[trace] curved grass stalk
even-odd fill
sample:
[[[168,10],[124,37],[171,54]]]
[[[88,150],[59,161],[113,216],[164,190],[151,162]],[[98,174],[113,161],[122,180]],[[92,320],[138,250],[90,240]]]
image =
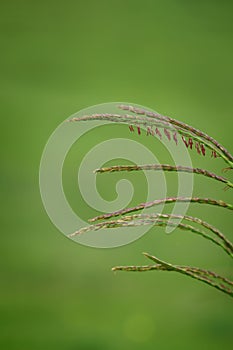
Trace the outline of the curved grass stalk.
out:
[[[201,269],[194,267],[174,265],[170,263],[165,262],[154,256],[147,253],[143,253],[143,255],[156,263],[156,265],[134,266],[117,266],[112,268],[113,271],[141,271],[139,272],[156,270],[165,271],[173,271],[178,272],[205,283],[227,294],[233,298],[233,282],[228,279],[217,274],[211,271]]]
[[[187,124],[170,117],[161,115],[150,111],[131,106],[123,105],[119,105],[118,107],[123,110],[125,110],[138,114],[150,117],[168,122],[180,128],[188,131],[204,140],[211,143],[212,144],[227,158],[231,165],[231,169],[233,166],[233,157],[229,151],[216,140],[212,137],[205,133]]]
[[[227,254],[233,257],[233,252],[229,248],[225,246],[224,242],[218,240],[212,237],[202,230],[193,226],[181,223],[174,223],[161,220],[153,218],[143,218],[141,219],[128,221],[126,218],[122,218],[117,220],[107,221],[99,223],[85,227],[69,235],[70,238],[87,232],[94,231],[106,228],[132,227],[147,225],[151,225],[155,226],[164,227],[170,226],[171,227],[177,227],[181,229],[186,231],[190,231],[199,235],[211,241],[222,248]]]
[[[101,114],[97,114],[87,115],[80,117],[75,117],[69,120],[71,122],[83,121],[96,120],[107,120],[111,122],[131,124],[134,124],[135,126],[142,125],[146,127],[150,126],[154,126],[163,128],[171,130],[176,132],[183,136],[190,137],[190,136],[196,141],[204,145],[209,149],[213,151],[227,163],[233,169],[233,162],[230,158],[231,155],[227,156],[217,145],[223,147],[217,142],[211,142],[211,138],[207,139],[202,137],[202,132],[198,132],[194,133],[189,129],[178,125],[172,124],[172,122],[159,118],[144,116],[145,117],[126,114],[127,115],[105,113]],[[180,124],[183,125],[183,123]]]
[[[121,217],[121,220],[130,221],[132,221],[136,219],[152,219],[157,220],[158,218],[167,219],[177,219],[182,220],[182,219],[195,223],[199,224],[205,228],[211,231],[215,236],[219,238],[224,245],[229,254],[233,256],[233,245],[224,235],[224,234],[215,227],[204,221],[196,217],[194,217],[186,215],[164,214],[158,213],[154,213],[156,214],[137,214],[126,216]]]
[[[217,206],[231,210],[233,210],[233,205],[223,202],[225,201],[207,198],[191,197],[167,197],[169,198],[160,199],[149,202],[141,203],[139,205],[129,208],[122,209],[114,212],[100,215],[95,217],[91,219],[89,219],[90,222],[97,221],[97,220],[109,218],[117,216],[147,208],[149,208],[157,205],[170,203],[179,202],[188,202],[195,203],[212,205]]]
[[[88,115],[78,118],[73,118],[69,121],[106,120],[110,122],[130,124],[130,131],[134,131],[133,124],[137,129],[139,135],[141,133],[140,126],[147,128],[147,135],[156,135],[161,138],[160,128],[164,128],[164,133],[169,141],[172,137],[177,145],[177,134],[181,135],[183,141],[186,147],[191,149],[195,140],[195,147],[199,154],[206,155],[205,147],[211,150],[213,157],[220,156],[228,165],[227,170],[233,169],[233,157],[229,151],[221,145],[218,141],[201,131],[175,119],[139,108],[130,106],[121,105],[117,106],[122,110],[131,112],[134,114],[108,114],[110,113]],[[126,215],[119,219],[102,222],[85,227],[69,235],[71,237],[90,231],[105,228],[111,228],[137,226],[145,225],[162,226],[171,226],[195,233],[211,241],[222,248],[226,253],[233,257],[233,245],[218,229],[202,220],[194,217],[168,214],[143,214]],[[137,271],[148,271],[153,270],[174,271],[184,274],[208,284],[213,287],[233,297],[233,282],[213,272],[194,267],[174,265],[165,262],[147,253],[143,253],[146,257],[154,261],[157,265],[133,266],[117,266],[112,270]],[[223,202],[225,201],[207,198],[191,197],[170,197],[139,204],[136,206],[105,214],[94,217],[90,221],[110,218],[134,212],[161,204],[180,202],[187,202],[213,205],[231,210],[233,210],[233,205]],[[153,165],[118,166],[99,169],[95,172],[131,171],[136,170],[158,170],[194,173],[208,177],[226,184],[227,188],[233,187],[233,184],[227,179],[203,169],[180,166],[172,166],[165,164],[159,165],[151,164]],[[200,225],[214,234],[214,238],[201,229],[187,224],[166,221],[171,218],[178,219],[184,219]],[[156,127],[155,131],[151,128]],[[189,138],[187,143],[186,137]]]
[[[191,173],[202,175],[215,180],[221,182],[225,184],[229,187],[233,188],[233,184],[229,180],[225,178],[203,169],[183,166],[174,166],[166,164],[148,164],[144,165],[123,165],[99,168],[94,171],[96,173],[115,172],[126,171],[130,172],[131,171],[150,170],[159,171],[182,172]]]
[[[134,126],[142,125],[145,127],[152,127],[154,126],[167,129],[174,131],[183,136],[190,137],[190,136],[196,141],[205,145],[209,149],[213,151],[226,162],[232,169],[233,163],[229,161],[226,156],[219,151],[215,146],[207,141],[202,139],[199,135],[193,135],[190,131],[179,128],[166,121],[162,120],[157,120],[153,118],[137,116],[127,115],[113,114],[105,113],[103,114],[97,114],[87,115],[80,117],[75,117],[69,120],[70,122],[79,121],[102,120],[107,120],[111,122],[120,123],[125,123],[131,125],[136,125]]]

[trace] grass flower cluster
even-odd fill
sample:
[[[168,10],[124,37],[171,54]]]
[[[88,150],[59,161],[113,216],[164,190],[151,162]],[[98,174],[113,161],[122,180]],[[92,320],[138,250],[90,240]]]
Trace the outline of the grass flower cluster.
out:
[[[140,213],[140,210],[155,207],[160,204],[166,204],[178,202],[188,202],[198,204],[212,205],[230,210],[233,210],[233,205],[218,199],[195,197],[169,197],[139,204],[133,207],[120,210],[113,212],[100,215],[89,220],[92,224],[77,231],[69,235],[71,237],[90,231],[94,231],[106,228],[113,228],[130,227],[148,225],[164,227],[170,226],[199,235],[220,247],[231,258],[233,258],[233,245],[229,239],[224,234],[211,224],[204,221],[200,218],[189,216],[166,214],[156,212],[148,214]],[[119,105],[118,107],[126,114],[110,114],[110,113],[86,115],[79,118],[74,118],[69,121],[76,122],[94,120],[107,120],[114,123],[124,123],[129,125],[130,132],[136,132],[140,135],[142,131],[141,128],[145,127],[147,136],[154,136],[161,140],[163,136],[177,145],[180,140],[187,149],[196,150],[200,155],[205,156],[209,150],[212,158],[220,157],[227,165],[226,169],[233,169],[233,157],[227,149],[216,140],[202,131],[170,117],[161,115],[147,110],[132,106],[124,105]],[[117,266],[112,269],[115,271],[153,271],[151,270],[174,271],[183,274],[205,283],[233,297],[233,282],[211,271],[201,269],[197,267],[183,266],[176,265],[162,261],[158,258],[147,253],[142,253],[154,263],[152,265],[136,266]],[[220,176],[205,169],[188,167],[180,165],[176,166],[167,164],[147,164],[143,165],[119,165],[97,169],[94,171],[98,173],[129,171],[128,172],[145,170],[154,171],[183,172],[197,174],[225,184],[226,188],[232,188],[233,184],[227,177]],[[178,219],[183,221],[177,224],[169,219]]]

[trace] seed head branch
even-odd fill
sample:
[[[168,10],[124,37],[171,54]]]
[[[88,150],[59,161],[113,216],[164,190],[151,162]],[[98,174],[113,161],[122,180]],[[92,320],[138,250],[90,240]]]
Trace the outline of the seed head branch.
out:
[[[108,167],[100,168],[95,170],[95,173],[115,172],[126,171],[130,172],[131,171],[150,170],[159,171],[180,172],[192,173],[202,175],[223,183],[232,188],[233,188],[233,183],[232,183],[227,179],[225,177],[219,176],[213,173],[203,169],[183,166],[174,166],[166,164],[148,164],[144,165],[119,165]]]
[[[160,199],[149,202],[141,203],[139,205],[129,208],[122,209],[111,213],[107,213],[102,215],[97,216],[89,220],[91,222],[99,220],[113,217],[140,210],[152,207],[158,205],[163,204],[167,204],[177,202],[185,203],[183,202],[189,203],[187,202],[195,203],[212,205],[217,206],[231,210],[233,210],[233,205],[223,202],[225,201],[207,198],[191,197],[167,197],[169,198]]]
[[[121,108],[120,109],[143,115],[166,121],[182,129],[186,130],[199,137],[211,143],[224,154],[227,158],[232,164],[233,166],[233,157],[229,151],[216,140],[212,137],[205,133],[187,124],[167,116],[163,116],[156,113],[145,110],[138,108],[136,108],[132,106],[121,105],[117,107]]]
[[[213,143],[206,139],[202,138],[201,134],[193,133],[189,130],[176,125],[166,120],[153,118],[147,116],[135,115],[125,114],[127,115],[105,113],[101,114],[97,114],[87,115],[80,117],[75,117],[69,120],[71,122],[75,122],[95,120],[107,120],[110,122],[120,123],[124,123],[137,126],[139,125],[144,126],[146,129],[148,126],[153,127],[153,126],[163,128],[174,131],[183,136],[191,137],[198,143],[205,145],[209,149],[217,156],[221,157],[232,169],[233,165],[233,162]]]
[[[147,253],[143,253],[145,257],[149,258],[151,260],[157,264],[155,265],[133,266],[117,266],[112,268],[113,271],[140,271],[140,272],[156,270],[159,271],[171,271],[180,273],[205,283],[233,297],[233,282],[228,279],[210,271],[201,269],[194,267],[175,265],[165,262],[154,256]]]

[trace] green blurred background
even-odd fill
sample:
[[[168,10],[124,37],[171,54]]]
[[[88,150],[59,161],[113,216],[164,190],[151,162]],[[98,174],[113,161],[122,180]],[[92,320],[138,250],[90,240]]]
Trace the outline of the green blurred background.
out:
[[[83,108],[100,103],[115,101],[127,101],[147,106],[193,125],[215,137],[228,148],[232,150],[233,32],[233,3],[229,1],[149,1],[87,1],[43,1],[0,1],[1,46],[0,64],[1,70],[1,186],[1,219],[1,330],[0,345],[2,349],[122,349],[210,349],[229,348],[233,340],[233,308],[231,298],[210,287],[188,278],[171,273],[112,273],[110,267],[121,264],[147,264],[140,252],[146,251],[175,263],[197,265],[232,277],[232,263],[220,250],[200,238],[177,231],[167,236],[162,229],[151,230],[147,235],[130,245],[114,249],[93,249],[76,244],[63,236],[51,223],[41,203],[38,182],[39,163],[44,146],[53,130],[68,116]],[[216,225],[232,239],[232,215],[223,209],[190,207],[189,212],[199,216]],[[195,177],[195,194],[231,201],[231,191],[224,192],[220,184]],[[223,162],[207,157],[203,160],[193,153],[194,164],[222,173]],[[107,175],[103,175],[106,191],[99,178],[102,197],[113,199],[115,195],[114,182],[109,188]],[[93,141],[91,134],[82,140],[82,151],[84,155]],[[65,172],[75,187],[75,178],[70,161]],[[136,203],[143,198],[144,184],[137,194]],[[83,208],[83,216],[89,217],[89,207]],[[71,187],[67,186],[67,196],[71,195]],[[141,178],[135,184],[136,188],[141,182]],[[78,205],[74,197],[69,199]],[[167,177],[172,182],[173,174]]]

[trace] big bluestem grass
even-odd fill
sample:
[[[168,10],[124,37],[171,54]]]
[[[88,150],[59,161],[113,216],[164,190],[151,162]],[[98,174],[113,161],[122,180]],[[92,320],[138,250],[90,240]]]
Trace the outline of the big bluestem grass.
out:
[[[104,219],[105,221],[92,224],[77,231],[69,235],[71,237],[90,231],[94,231],[106,228],[113,228],[130,227],[147,225],[164,227],[169,226],[176,227],[184,231],[194,233],[208,240],[217,245],[232,258],[233,256],[233,245],[229,239],[220,231],[212,225],[197,217],[157,213],[144,214],[138,213],[140,210],[154,207],[160,204],[166,204],[178,202],[189,202],[199,204],[211,205],[230,210],[233,210],[233,205],[222,200],[200,197],[168,197],[139,204],[133,207],[99,215],[89,220],[93,222]],[[94,120],[107,120],[114,123],[121,123],[128,124],[130,132],[136,131],[140,136],[142,132],[141,127],[145,127],[147,136],[151,135],[161,139],[164,137],[178,145],[178,140],[177,135],[181,135],[179,139],[189,150],[195,149],[201,155],[206,156],[206,149],[211,150],[211,156],[215,158],[219,156],[227,165],[227,169],[233,169],[233,157],[229,151],[216,140],[212,137],[197,129],[173,118],[159,114],[133,106],[122,105],[117,106],[122,110],[133,114],[113,114],[109,113],[88,115],[77,118],[73,118],[69,121],[76,122]],[[157,264],[152,265],[136,266],[117,266],[112,269],[115,271],[150,271],[154,270],[169,271],[175,271],[203,282],[233,297],[233,282],[211,271],[201,269],[197,267],[174,265],[163,261],[147,253],[143,254]],[[145,165],[118,165],[95,170],[95,172],[100,173],[122,171],[131,171],[148,170],[159,171],[182,172],[198,174],[225,184],[226,188],[233,188],[232,182],[226,178],[201,168],[193,168],[180,165],[174,166],[167,164],[147,164]],[[182,219],[190,222],[192,224],[186,224],[182,222],[174,222],[168,219]],[[194,226],[199,224],[201,228]]]
[[[154,271],[171,271],[180,273],[200,281],[205,283],[219,290],[224,293],[228,294],[229,296],[233,297],[233,282],[226,278],[221,276],[220,275],[208,270],[202,269],[195,267],[175,265],[164,261],[154,256],[147,253],[143,253],[145,257],[149,258],[151,260],[156,263],[152,265],[136,266],[117,266],[111,269],[114,271],[131,271],[135,272]]]
[[[83,228],[69,235],[72,237],[82,234],[89,231],[95,231],[100,229],[109,228],[129,227],[136,226],[151,225],[156,226],[167,227],[165,226],[177,227],[185,231],[189,231],[197,234],[205,238],[210,240],[221,247],[228,254],[233,258],[233,246],[231,242],[224,236],[224,234],[215,227],[204,221],[198,218],[190,216],[184,215],[186,216],[171,214],[165,214],[158,213],[154,214],[138,214],[123,216],[119,219],[106,221],[95,224]],[[211,236],[201,229],[190,225],[168,221],[168,219],[182,219],[188,221],[192,223],[198,224],[212,233],[212,236]]]
[[[126,171],[131,172],[129,171],[149,170],[160,171],[177,172],[181,172],[192,173],[202,175],[215,180],[223,183],[227,186],[229,187],[233,187],[233,183],[232,183],[226,178],[215,174],[206,170],[198,168],[195,168],[183,166],[173,166],[165,164],[148,164],[144,165],[123,165],[107,167],[102,168],[98,169],[95,170],[96,173],[115,172]]]
[[[134,124],[137,128],[139,125],[149,128],[161,128],[166,131],[170,130],[175,133],[177,133],[192,140],[196,141],[196,147],[199,154],[201,146],[204,146],[212,151],[212,154],[221,158],[228,164],[229,168],[233,168],[233,156],[219,143],[214,139],[206,134],[196,129],[174,119],[170,118],[170,120],[165,118],[169,118],[149,112],[147,113],[151,116],[145,115],[133,115],[127,114],[123,115],[119,114],[112,114],[108,113],[98,114],[86,115],[82,117],[75,117],[69,120],[72,121],[77,121],[100,120],[107,120],[111,122],[120,123],[125,123],[130,125]],[[187,149],[189,145],[184,138],[184,139]],[[205,153],[204,148],[202,147],[203,156]],[[160,131],[157,135],[161,135]],[[192,148],[191,143],[190,144],[190,148]]]
[[[157,205],[164,204],[168,204],[176,202],[193,203],[203,204],[207,204],[217,206],[231,210],[233,210],[233,205],[223,202],[225,201],[207,198],[193,197],[169,197],[167,198],[154,200],[149,202],[141,203],[139,205],[129,208],[122,209],[114,212],[101,215],[95,217],[90,219],[89,221],[96,221],[101,219],[105,219],[113,217],[122,215],[128,213],[133,212],[152,207]]]
[[[142,109],[136,108],[132,106],[120,105],[119,104],[119,108],[124,110],[128,110],[134,113],[151,117],[162,120],[168,122],[182,130],[185,130],[191,133],[191,135],[196,135],[199,140],[199,137],[204,144],[204,140],[213,145],[218,150],[218,154],[220,153],[225,156],[224,157],[225,161],[227,161],[232,168],[233,164],[233,157],[229,151],[216,140],[212,137],[201,131],[195,128],[194,127],[167,116],[163,116],[159,114]]]

